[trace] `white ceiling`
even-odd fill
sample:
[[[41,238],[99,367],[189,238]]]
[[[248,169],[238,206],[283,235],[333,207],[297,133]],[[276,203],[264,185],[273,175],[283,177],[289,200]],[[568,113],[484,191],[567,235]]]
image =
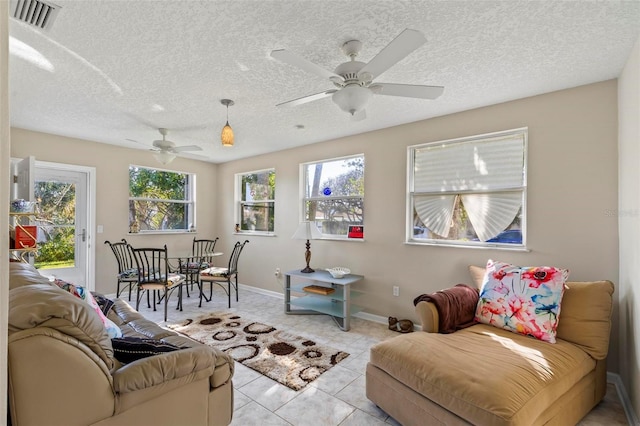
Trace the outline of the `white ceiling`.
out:
[[[10,28],[11,126],[139,149],[149,149],[153,140],[162,138],[156,128],[169,128],[168,139],[179,145],[200,145],[204,151],[184,156],[218,163],[359,133],[617,77],[640,33],[640,1],[534,1],[258,0],[172,1],[54,0],[61,8],[50,30],[41,31],[11,18]],[[331,82],[270,58],[273,49],[287,49],[331,71],[346,59],[339,47],[346,41],[357,38],[364,44],[358,59],[366,63],[407,27],[423,32],[428,42],[383,74],[382,82],[446,86],[444,93],[437,101],[374,95],[367,107],[367,120],[353,121],[328,98],[291,108],[275,108],[278,103],[333,88]],[[223,97],[236,101],[229,109],[229,120],[237,139],[233,149],[220,146],[220,132],[226,120],[226,108],[219,103]]]

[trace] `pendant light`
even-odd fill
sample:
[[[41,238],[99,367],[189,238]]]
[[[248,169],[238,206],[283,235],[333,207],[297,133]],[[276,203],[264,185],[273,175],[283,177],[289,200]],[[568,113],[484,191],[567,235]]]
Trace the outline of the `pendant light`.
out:
[[[221,136],[221,140],[223,147],[232,147],[234,144],[234,136],[233,131],[229,124],[228,119],[228,110],[229,106],[234,106],[234,101],[227,99],[221,99],[221,103],[227,107],[227,120],[225,125],[222,130]]]

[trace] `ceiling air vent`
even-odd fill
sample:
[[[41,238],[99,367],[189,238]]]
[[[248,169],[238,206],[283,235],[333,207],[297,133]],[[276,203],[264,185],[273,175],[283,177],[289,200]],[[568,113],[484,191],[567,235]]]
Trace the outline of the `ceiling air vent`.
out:
[[[50,30],[60,8],[61,7],[52,3],[48,3],[38,0],[11,0],[11,16],[16,19],[43,30]]]

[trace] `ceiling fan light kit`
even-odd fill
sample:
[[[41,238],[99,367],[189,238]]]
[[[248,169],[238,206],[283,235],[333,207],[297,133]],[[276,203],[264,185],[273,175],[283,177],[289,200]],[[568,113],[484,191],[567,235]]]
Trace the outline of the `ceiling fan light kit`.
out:
[[[154,156],[161,164],[166,165],[173,161],[176,157],[176,155],[171,153],[167,151],[156,151],[158,152],[154,152]]]
[[[227,118],[226,123],[222,130],[221,135],[221,141],[223,147],[232,147],[234,144],[234,134],[232,129],[228,121],[228,110],[229,106],[234,106],[234,101],[227,99],[221,99],[221,103],[226,106],[227,110]]]
[[[332,95],[332,99],[343,111],[347,112],[353,116],[354,114],[363,110],[368,102],[372,95],[371,90],[356,84],[351,84],[336,92]]]
[[[181,146],[177,146],[171,141],[165,139],[169,129],[164,128],[159,128],[158,131],[162,136],[162,140],[154,140],[153,145],[156,149],[152,150],[155,158],[162,164],[165,165],[173,161],[179,152],[194,151],[202,151],[201,147],[195,145]]]
[[[350,40],[343,44],[342,52],[351,59],[339,65],[331,72],[293,53],[283,49],[271,51],[272,57],[293,66],[326,79],[333,83],[338,88],[314,94],[277,104],[277,106],[294,106],[321,99],[331,96],[333,101],[341,109],[354,117],[365,118],[366,114],[365,108],[373,94],[428,99],[435,99],[441,95],[444,88],[440,86],[435,86],[383,83],[373,83],[373,80],[424,44],[427,40],[421,32],[410,29],[405,29],[373,58],[367,63],[354,60],[363,46],[359,40]]]

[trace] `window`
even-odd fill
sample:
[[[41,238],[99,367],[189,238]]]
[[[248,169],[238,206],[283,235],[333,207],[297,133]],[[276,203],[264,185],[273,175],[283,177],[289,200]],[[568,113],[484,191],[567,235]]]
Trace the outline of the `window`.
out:
[[[311,163],[301,164],[301,171],[303,183],[303,220],[314,221],[324,236],[331,238],[347,238],[350,226],[360,226],[364,230],[364,155],[360,155]]]
[[[417,242],[472,246],[497,246],[521,248],[525,246],[526,180],[526,162],[527,128],[408,147],[409,183],[408,202],[410,214],[407,226],[407,241]]]
[[[129,224],[131,233],[144,232],[162,232],[195,231],[195,175],[193,174],[155,169],[137,166],[129,166]]]
[[[236,174],[237,189],[236,194],[237,205],[238,231],[242,232],[261,233],[269,234],[274,232],[275,212],[275,169],[268,169],[259,171],[240,174]]]

